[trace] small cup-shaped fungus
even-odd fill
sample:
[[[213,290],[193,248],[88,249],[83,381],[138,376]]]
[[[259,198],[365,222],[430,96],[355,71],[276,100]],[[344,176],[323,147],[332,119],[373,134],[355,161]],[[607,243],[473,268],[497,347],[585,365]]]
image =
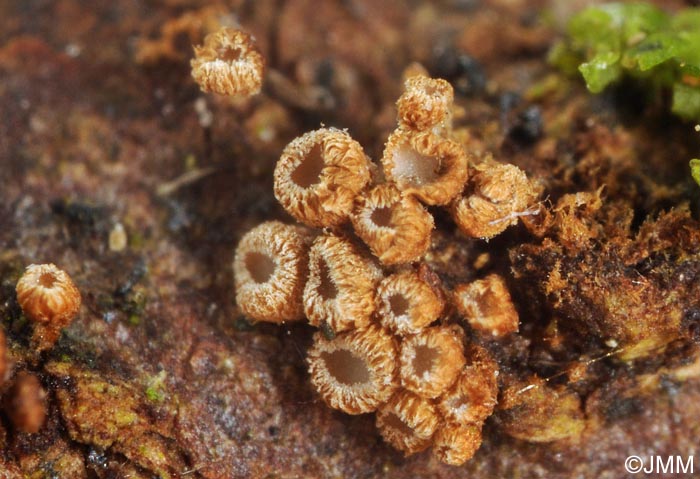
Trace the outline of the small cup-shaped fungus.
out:
[[[35,433],[39,431],[43,425],[46,417],[46,404],[45,402],[46,394],[39,380],[36,375],[25,372],[20,372],[15,378],[9,389],[5,395],[5,409],[13,425],[20,431],[27,433]]]
[[[440,461],[449,465],[459,466],[471,459],[480,446],[482,441],[481,427],[473,424],[447,423],[442,426],[435,434],[432,452]]]
[[[358,196],[351,220],[356,233],[370,248],[373,254],[385,265],[401,264],[416,261],[425,254],[430,245],[431,234],[434,224],[433,216],[412,196],[402,195],[393,184],[385,183],[374,187],[365,194]]]
[[[434,398],[440,395],[452,385],[465,365],[465,360],[462,341],[463,337],[463,332],[459,326],[438,326],[425,329],[418,334],[404,339],[401,345],[399,360],[400,364],[400,374],[402,385],[407,389],[425,398]]]
[[[384,149],[382,161],[385,176],[396,184],[403,193],[413,195],[423,202],[430,205],[443,205],[448,203],[462,191],[468,175],[467,156],[461,145],[455,141],[441,137],[429,131],[418,132],[399,127],[388,139]]]
[[[403,271],[387,277],[379,284],[377,295],[377,311],[383,325],[392,332],[403,336],[411,334],[417,334],[437,319],[443,311],[444,303],[441,297],[435,292],[431,286],[422,279],[418,273],[411,271]]]
[[[233,263],[237,304],[246,315],[253,319],[278,323],[303,319],[304,313],[302,298],[304,283],[308,274],[308,254],[310,235],[302,228],[292,225],[287,225],[277,221],[270,221],[261,224],[246,233],[238,244]]]
[[[378,409],[376,416],[376,425],[384,440],[407,455],[422,451],[429,446],[440,421],[439,416],[431,402],[408,391],[403,390],[398,392],[385,404]]]
[[[309,275],[303,294],[305,313],[312,325],[319,327],[326,325],[334,332],[339,332],[368,325],[375,308],[375,291],[377,283],[381,280],[381,272],[368,255],[364,256],[351,241],[338,236],[324,235],[316,238],[309,253]]]
[[[502,337],[508,334],[518,331],[519,323],[519,318],[506,284],[503,278],[496,274],[492,274],[482,279],[468,284],[457,285],[454,289],[454,300],[459,312],[472,328],[482,334],[486,334],[496,337]]]
[[[438,125],[448,125],[451,121],[451,112],[454,96],[453,88],[448,82],[442,79],[435,79],[420,75],[408,77],[404,85],[405,90],[397,102],[398,115],[400,123],[412,129],[421,130],[426,130]]]
[[[345,222],[351,212],[356,195],[367,186],[371,178],[371,165],[362,148],[347,132],[333,128],[323,128],[307,133],[293,140],[284,150],[276,166],[274,173],[274,195],[287,212],[303,223],[315,227],[332,227]]]
[[[449,389],[439,398],[438,409],[443,417],[449,422],[464,424],[470,423],[481,424],[492,413],[497,401],[498,387],[497,379],[498,373],[498,367],[494,360],[490,357],[487,351],[477,345],[470,345],[466,353],[466,364],[453,386]]]
[[[312,383],[325,402],[331,407],[353,415],[371,412],[388,400],[398,385],[395,376],[397,349],[394,339],[380,327],[372,326],[364,329],[359,329],[340,334],[329,340],[320,332],[315,334],[313,344],[309,350],[307,358]]]
[[[192,76],[204,92],[214,92],[219,94],[232,96],[236,95],[247,96],[256,94],[260,91],[263,81],[265,62],[263,55],[259,52],[252,36],[245,32],[227,27],[206,35],[203,46],[194,46],[195,58],[191,60],[191,68]]]
[[[469,194],[461,198],[453,204],[452,213],[456,223],[463,233],[472,237],[486,239],[496,236],[512,225],[516,224],[519,217],[534,213],[526,209],[536,200],[537,192],[523,171],[514,165],[497,163],[489,161],[476,167],[476,173],[471,177],[470,182]]]
[[[16,285],[17,300],[22,310],[28,319],[34,323],[32,342],[38,351],[42,351],[51,347],[56,341],[60,335],[61,330],[70,324],[79,311],[82,299],[79,291],[67,273],[59,269],[53,264],[29,265]]]

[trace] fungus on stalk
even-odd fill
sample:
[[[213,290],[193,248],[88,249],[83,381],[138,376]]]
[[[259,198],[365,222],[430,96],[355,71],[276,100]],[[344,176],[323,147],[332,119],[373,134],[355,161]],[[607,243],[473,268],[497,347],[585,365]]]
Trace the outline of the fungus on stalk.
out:
[[[42,351],[51,347],[59,337],[62,329],[68,326],[77,314],[81,305],[81,294],[67,273],[59,269],[53,264],[29,265],[16,285],[17,300],[22,310],[28,319],[34,323],[32,342],[38,351]]]
[[[419,333],[437,319],[443,311],[444,303],[441,297],[433,290],[432,286],[425,282],[417,272],[405,271],[386,277],[379,285],[377,293],[378,312],[382,324],[391,331],[402,336]]]
[[[285,148],[276,166],[274,173],[274,193],[276,198],[286,211],[301,222],[314,227],[333,227],[345,222],[352,209],[356,195],[367,186],[371,178],[371,165],[361,146],[344,131],[332,128],[321,128],[298,137]]]
[[[252,36],[245,32],[228,27],[206,35],[203,46],[194,46],[195,58],[191,60],[192,76],[204,92],[211,92],[231,96],[237,95],[248,96],[256,94],[260,91],[263,81],[265,62],[263,55],[259,52]]]
[[[312,383],[325,402],[331,407],[352,414],[372,412],[389,398],[397,387],[395,376],[396,360],[396,345],[391,336],[376,325],[368,328],[353,330],[339,335],[332,339],[328,339],[321,333],[315,333],[313,345],[309,350],[307,359]]]
[[[377,411],[376,420],[377,427],[384,440],[407,455],[422,451],[428,447],[440,421],[438,414],[431,402],[409,391],[404,390],[397,393]]]
[[[400,358],[400,373],[402,385],[407,389],[425,398],[435,398],[441,394],[454,383],[465,363],[462,341],[464,332],[456,326],[440,326],[428,328],[413,336],[404,339],[401,345]]]
[[[416,75],[408,78],[404,85],[405,90],[397,102],[398,117],[401,124],[416,130],[426,130],[439,125],[447,126],[451,121],[451,111],[454,95],[452,86],[445,80],[432,78],[422,75]]]
[[[459,312],[472,328],[481,333],[496,337],[501,337],[519,330],[519,317],[512,300],[506,284],[502,277],[494,273],[482,279],[468,284],[457,285],[454,290],[455,303]]]
[[[257,226],[244,235],[236,250],[233,266],[236,292],[236,302],[244,313],[253,319],[278,323],[302,319],[304,315],[302,297],[305,282],[308,272],[308,252],[310,240],[310,234],[302,228],[275,221],[270,221]]]
[[[312,245],[309,255],[309,276],[304,289],[303,298],[305,312],[311,324],[319,327],[325,324],[335,332],[367,326],[375,309],[375,291],[377,283],[381,280],[382,274],[369,257],[362,254],[353,243],[343,237],[324,235],[317,238]]]
[[[468,175],[467,162],[467,155],[460,144],[452,140],[441,137],[429,131],[419,132],[399,127],[387,140],[383,154],[382,163],[386,177],[395,183],[403,193],[413,195],[428,205],[444,205],[448,203],[462,191]]]
[[[413,262],[421,258],[430,246],[431,232],[434,226],[433,216],[412,196],[402,194],[393,184],[387,183],[376,186],[357,198],[355,207],[351,220],[356,233],[370,248],[373,254],[385,265],[389,265]]]
[[[447,423],[440,428],[435,435],[432,452],[441,462],[451,465],[458,466],[471,459],[480,446],[482,441],[481,427],[473,424]]]

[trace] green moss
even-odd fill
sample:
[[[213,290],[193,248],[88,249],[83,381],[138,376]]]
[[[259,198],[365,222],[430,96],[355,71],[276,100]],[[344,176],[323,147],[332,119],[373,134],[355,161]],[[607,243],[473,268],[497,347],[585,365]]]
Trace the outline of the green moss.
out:
[[[672,112],[685,119],[700,119],[700,8],[688,8],[673,16],[652,5],[644,3],[610,3],[584,9],[570,20],[567,29],[567,38],[555,46],[550,53],[550,61],[566,73],[580,72],[590,92],[597,93],[624,77],[631,77],[641,82],[650,90],[651,96],[658,96],[662,90],[670,91],[673,97],[671,107]]]

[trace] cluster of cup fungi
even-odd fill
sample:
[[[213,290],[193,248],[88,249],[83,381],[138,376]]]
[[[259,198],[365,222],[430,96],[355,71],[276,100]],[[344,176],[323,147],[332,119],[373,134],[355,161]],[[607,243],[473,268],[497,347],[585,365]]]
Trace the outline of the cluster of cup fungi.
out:
[[[386,142],[379,169],[366,155],[361,145],[344,130],[324,127],[296,138],[284,149],[274,171],[274,195],[298,225],[268,220],[246,233],[237,246],[233,265],[237,305],[251,320],[278,323],[305,320],[319,329],[306,356],[311,382],[326,405],[349,414],[376,413],[376,425],[384,440],[407,455],[432,447],[433,454],[443,463],[459,465],[471,458],[480,445],[482,425],[497,404],[498,366],[485,349],[469,339],[461,325],[448,319],[448,303],[475,332],[497,338],[518,331],[518,316],[503,278],[495,274],[448,290],[423,260],[430,248],[434,219],[426,206],[447,208],[462,232],[469,237],[489,239],[518,221],[536,201],[537,193],[524,173],[514,165],[498,163],[490,159],[474,165],[464,147],[452,135],[453,89],[448,82],[419,74],[406,79],[405,90],[397,102],[398,126]],[[197,47],[192,74],[203,89],[229,95],[238,93],[230,87],[261,77],[262,67],[258,53],[242,68],[250,44],[228,51],[236,41],[251,39],[234,30],[226,29],[205,39],[206,55]],[[226,80],[211,78],[215,68],[218,74],[237,78]],[[260,90],[247,85],[239,93]]]
[[[25,317],[34,329],[30,341],[32,349],[38,354],[51,348],[59,338],[62,330],[70,324],[77,314],[81,305],[81,294],[67,273],[52,264],[33,264],[28,266],[16,286],[17,300]],[[3,332],[0,329],[0,391],[3,400],[2,405],[15,428],[24,433],[37,433],[43,425],[47,416],[46,393],[38,376],[27,370],[22,370],[15,373],[12,355]]]

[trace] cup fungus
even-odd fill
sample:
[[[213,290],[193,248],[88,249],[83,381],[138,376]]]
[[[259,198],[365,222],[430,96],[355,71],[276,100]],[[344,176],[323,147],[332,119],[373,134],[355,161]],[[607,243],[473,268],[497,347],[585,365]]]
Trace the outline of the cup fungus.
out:
[[[265,62],[263,55],[259,52],[252,36],[245,32],[227,27],[206,35],[203,46],[194,46],[195,58],[191,60],[191,71],[193,77],[203,91],[232,96],[236,95],[249,96],[256,94],[260,91],[263,81]]]
[[[81,304],[81,294],[67,273],[59,269],[53,264],[29,265],[16,285],[17,300],[26,317],[35,324],[32,341],[39,352],[51,347],[57,340],[62,329],[69,325],[79,311]]]
[[[335,332],[367,326],[375,309],[375,289],[382,275],[380,270],[373,263],[369,257],[362,254],[351,241],[338,236],[324,235],[319,237],[314,241],[309,254],[309,276],[303,294],[303,299],[306,315],[312,325],[321,326],[324,322]]]
[[[422,280],[418,273],[410,271],[405,271],[386,277],[379,285],[377,293],[377,311],[383,326],[395,333],[403,336],[419,333],[437,319],[443,311],[444,303],[428,283]]]
[[[407,263],[416,261],[422,257],[430,246],[431,231],[434,226],[433,218],[415,198],[400,193],[393,184],[386,183],[376,186],[357,198],[356,205],[351,220],[356,233],[370,248],[372,252],[383,264],[388,265]]]
[[[376,425],[384,440],[407,455],[422,451],[430,446],[432,438],[440,422],[439,416],[431,402],[406,390],[397,393],[385,404],[380,407],[376,416]]]
[[[501,337],[519,330],[519,318],[506,284],[501,276],[493,274],[468,284],[457,285],[454,289],[454,301],[459,312],[472,328],[481,333],[490,335],[494,337]]]
[[[512,225],[516,224],[519,217],[536,213],[527,209],[535,200],[537,193],[524,172],[514,165],[497,163],[489,161],[475,167],[476,173],[471,177],[469,189],[471,193],[457,200],[453,205],[452,211],[454,219],[461,231],[465,234],[472,237],[486,239],[496,236]]]
[[[434,456],[442,462],[450,465],[459,466],[471,459],[480,446],[482,441],[481,427],[473,424],[447,423],[438,430],[435,435],[432,452]]]
[[[270,221],[257,226],[244,235],[237,247],[233,264],[237,304],[246,315],[253,319],[278,323],[302,319],[304,315],[302,296],[308,271],[308,254],[310,235],[303,228],[274,221]]]
[[[413,195],[423,202],[430,205],[445,205],[461,192],[467,179],[467,155],[460,144],[452,140],[441,137],[429,131],[419,132],[399,127],[387,140],[382,159],[385,176],[396,184],[403,193]]]
[[[401,344],[399,360],[401,382],[405,388],[425,398],[435,398],[441,394],[454,383],[465,363],[462,341],[463,332],[459,326],[439,326],[428,328],[413,336],[404,339]]]
[[[298,220],[310,226],[319,227],[329,227],[336,226],[346,221],[351,211],[356,195],[367,186],[371,178],[371,165],[361,146],[344,131],[332,128],[322,128],[305,134],[289,143],[282,153],[274,172],[274,189],[275,197],[286,210]]]
[[[337,335],[334,339],[328,339],[321,333],[315,333],[313,344],[309,350],[307,359],[312,383],[325,402],[331,407],[352,414],[370,413],[390,398],[397,386],[395,375],[397,351],[394,339],[381,328],[374,325],[364,329],[357,329]]]
[[[497,380],[498,372],[498,366],[484,349],[475,345],[470,345],[466,353],[467,362],[453,386],[440,397],[437,406],[442,416],[449,422],[463,424],[471,423],[480,425],[487,417],[491,415],[497,402],[498,386]]]
[[[10,387],[5,397],[5,409],[13,425],[20,431],[26,433],[35,433],[39,431],[43,425],[46,417],[46,394],[39,380],[36,375],[26,372],[20,372],[15,378]]]
[[[448,82],[442,79],[434,79],[419,74],[408,78],[404,85],[405,90],[397,102],[399,123],[415,130],[427,130],[439,125],[448,126],[451,122],[451,112],[454,96],[453,88]]]

